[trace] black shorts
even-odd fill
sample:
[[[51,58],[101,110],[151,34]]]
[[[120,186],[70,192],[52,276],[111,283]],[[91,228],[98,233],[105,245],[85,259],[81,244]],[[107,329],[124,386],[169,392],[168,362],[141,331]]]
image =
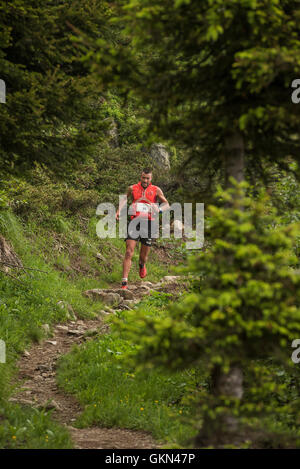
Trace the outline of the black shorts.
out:
[[[141,233],[139,234],[135,233],[134,234],[130,228],[130,223],[128,223],[127,230],[127,237],[125,241],[129,239],[137,241],[141,241],[141,244],[143,244],[147,246],[151,246],[152,244],[152,238],[155,237],[154,234],[154,228],[153,224],[150,219],[144,224],[145,223],[140,224],[140,222],[137,222],[136,228],[135,230]]]

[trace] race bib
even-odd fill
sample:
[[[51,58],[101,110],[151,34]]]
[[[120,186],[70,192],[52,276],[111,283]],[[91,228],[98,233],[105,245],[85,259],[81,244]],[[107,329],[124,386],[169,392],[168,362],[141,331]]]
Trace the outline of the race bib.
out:
[[[147,213],[151,211],[151,206],[149,204],[141,203],[138,202],[136,205],[136,211],[138,212],[142,212]]]

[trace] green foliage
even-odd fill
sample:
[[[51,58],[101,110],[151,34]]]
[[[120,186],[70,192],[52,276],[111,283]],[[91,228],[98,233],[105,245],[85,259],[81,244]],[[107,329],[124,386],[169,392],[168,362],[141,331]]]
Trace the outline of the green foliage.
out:
[[[143,2],[129,0],[112,19],[113,24],[120,24],[124,40],[116,44],[102,39],[95,43],[87,40],[86,60],[91,66],[103,88],[122,90],[124,94],[137,97],[145,111],[146,132],[145,137],[148,141],[158,137],[187,147],[187,151],[194,162],[194,174],[201,180],[205,174],[211,179],[224,163],[227,149],[227,138],[233,133],[239,134],[244,143],[248,170],[254,178],[263,173],[263,161],[279,162],[286,167],[285,157],[289,155],[298,160],[299,156],[299,107],[291,102],[291,80],[300,73],[299,48],[299,3],[292,0],[259,0],[251,1],[237,0],[230,2],[204,0],[174,1],[147,0]]]
[[[299,222],[300,204],[299,182],[295,176],[298,170],[298,164],[290,159],[287,163],[287,168],[285,169],[276,164],[272,165],[267,165],[264,170],[264,182],[268,187],[268,192],[270,195],[272,203],[277,209],[280,219],[280,223],[286,225],[295,222]],[[300,253],[300,235],[298,235],[295,240],[293,247],[294,251],[298,258]],[[262,186],[262,181],[255,180],[255,188]],[[254,188],[251,193],[255,198],[258,192],[257,189]]]
[[[117,426],[125,428],[145,430],[151,432],[154,437],[161,440],[171,442],[181,442],[185,438],[194,436],[194,431],[185,420],[191,409],[182,400],[187,388],[195,384],[195,376],[193,372],[170,373],[157,369],[147,372],[136,372],[132,369],[122,364],[122,358],[125,353],[135,348],[135,345],[122,338],[116,329],[112,334],[100,338],[81,347],[75,347],[71,353],[65,356],[60,360],[58,370],[58,382],[66,391],[75,394],[84,407],[83,413],[77,421],[76,426],[84,427],[96,424],[107,427]],[[155,307],[151,314],[158,314],[159,310]]]
[[[97,148],[97,153],[83,162],[74,164],[71,171],[66,167],[64,173],[58,175],[56,170],[42,163],[35,162],[32,168],[21,176],[5,175],[0,182],[0,191],[3,191],[3,207],[9,207],[24,220],[34,219],[59,232],[67,231],[63,221],[63,217],[79,216],[92,217],[96,212],[97,205],[101,202],[113,202],[117,208],[119,201],[119,195],[126,193],[128,186],[138,182],[142,167],[151,164],[150,157],[133,145],[129,145],[116,149],[104,145]]]
[[[46,323],[50,324],[67,319],[67,312],[59,307],[56,303],[60,300],[76,304],[76,312],[83,315],[88,313],[92,308],[89,301],[82,296],[76,285],[71,284],[53,268],[45,263],[38,252],[32,252],[32,246],[24,234],[24,229],[15,216],[8,213],[0,219],[2,223],[1,231],[10,241],[21,258],[24,266],[34,270],[17,272],[12,269],[10,273],[16,275],[16,280],[2,273],[0,277],[0,290],[1,294],[0,309],[0,337],[7,342],[7,358],[8,366],[13,364],[18,355],[33,340],[38,341],[43,335],[41,326]],[[6,373],[5,369],[1,366],[0,373]]]
[[[76,1],[57,2],[53,0],[46,2],[31,0],[16,0],[2,5],[0,11],[1,38],[0,43],[0,59],[1,79],[5,80],[7,97],[6,104],[1,106],[0,126],[1,140],[0,151],[1,167],[11,171],[15,166],[30,167],[33,161],[42,161],[52,165],[57,169],[62,163],[71,165],[72,160],[81,160],[91,153],[106,127],[102,122],[101,107],[98,90],[87,69],[80,61],[79,53],[72,41],[72,33],[74,29],[89,33],[92,38],[105,37],[110,39],[117,34],[117,28],[106,29],[106,21],[111,15],[111,7],[108,2],[86,0],[82,2]]]
[[[292,171],[298,171],[298,163],[290,162],[289,167],[290,171],[281,171],[276,167],[274,167],[270,186],[272,198],[278,210],[282,220],[282,223],[286,224],[299,221],[300,217],[299,218],[300,209],[299,200],[300,202],[299,184]]]
[[[143,119],[143,110],[139,108],[138,103],[133,98],[124,103],[124,99],[117,95],[117,90],[112,90],[114,91],[105,93],[106,97],[103,97],[102,110],[104,116],[104,121],[110,126],[115,125],[116,127],[118,144],[121,147],[125,145],[129,145],[143,143],[140,133],[142,129]]]
[[[6,342],[6,364],[0,364],[0,411],[1,415],[0,442],[0,448],[68,448],[72,446],[66,430],[53,422],[49,413],[8,403],[8,399],[14,390],[12,384],[16,370],[16,361],[21,353],[33,342],[38,342],[45,336],[42,325],[49,324],[50,328],[54,323],[63,322],[68,318],[68,312],[66,308],[62,309],[57,303],[60,299],[68,304],[73,305],[78,317],[91,317],[95,307],[91,301],[82,296],[81,291],[91,287],[91,283],[87,284],[81,279],[71,282],[44,260],[38,247],[42,240],[28,226],[24,227],[18,218],[9,211],[1,212],[0,225],[1,233],[9,240],[25,266],[31,269],[39,269],[40,271],[32,270],[19,272],[12,269],[9,273],[16,276],[16,280],[0,272],[0,338]],[[44,242],[49,246],[49,231],[46,231]],[[97,286],[97,279],[92,286]]]
[[[52,420],[49,412],[41,411],[36,409],[24,408],[18,405],[6,404],[0,403],[1,418],[0,435],[0,449],[68,449],[73,447],[69,436],[67,430]]]
[[[262,190],[255,202],[245,195],[246,182],[239,184],[233,181],[234,188],[223,192],[219,186],[216,196],[219,205],[208,207],[210,222],[206,230],[214,241],[210,249],[190,257],[185,271],[193,274],[194,278],[190,293],[184,296],[182,300],[170,306],[167,313],[158,317],[149,316],[145,310],[127,313],[125,320],[114,319],[123,334],[136,344],[136,349],[127,355],[131,365],[136,364],[142,369],[146,366],[151,369],[155,364],[174,370],[199,367],[202,363],[210,373],[216,366],[225,373],[235,364],[251,370],[257,361],[272,356],[287,370],[292,367],[291,356],[291,342],[300,335],[300,277],[293,267],[298,266],[298,260],[293,251],[293,245],[300,229],[299,223],[282,226],[268,195]],[[285,393],[276,383],[272,372],[263,375],[260,368],[255,385],[242,400],[211,394],[196,396],[202,414],[213,418],[232,407],[233,411],[247,416],[252,424],[258,420],[251,420],[257,412],[258,416],[276,415],[288,411],[298,416],[299,398],[282,405],[281,400]],[[275,396],[269,403],[270,394]]]
[[[56,181],[54,172],[44,165],[35,163],[34,168],[26,176],[26,178],[9,177],[3,185],[6,187],[9,199],[9,204],[12,209],[25,220],[27,220],[34,216],[34,220],[42,222],[47,226],[61,232],[65,231],[67,228],[64,224],[62,215],[65,214],[71,215],[75,213],[87,213],[88,210],[92,214],[97,202],[99,195],[94,189],[90,189],[82,190],[81,188],[77,189],[72,185],[62,181],[60,182]]]

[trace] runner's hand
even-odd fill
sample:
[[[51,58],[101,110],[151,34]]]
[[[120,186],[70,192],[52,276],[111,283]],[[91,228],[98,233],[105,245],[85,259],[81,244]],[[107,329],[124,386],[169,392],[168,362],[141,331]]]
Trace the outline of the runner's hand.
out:
[[[151,204],[151,209],[152,213],[157,214],[159,211],[159,207],[154,203]]]

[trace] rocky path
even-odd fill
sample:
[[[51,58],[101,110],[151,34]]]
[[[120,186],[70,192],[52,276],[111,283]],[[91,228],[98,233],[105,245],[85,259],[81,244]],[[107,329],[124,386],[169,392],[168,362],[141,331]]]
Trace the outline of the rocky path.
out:
[[[129,309],[152,290],[165,291],[174,291],[176,287],[176,277],[164,277],[163,281],[155,285],[147,282],[131,285],[128,291],[116,288],[87,290],[83,294],[96,300],[101,300],[105,305],[96,320],[78,320],[75,315],[72,320],[62,324],[55,325],[51,337],[44,339],[42,343],[33,345],[29,351],[25,351],[18,363],[19,370],[18,383],[22,386],[11,400],[21,404],[44,409],[53,409],[52,417],[67,427],[73,440],[75,448],[94,449],[133,449],[158,448],[159,446],[148,433],[117,428],[107,428],[95,427],[79,429],[73,427],[74,422],[82,411],[81,407],[74,397],[61,391],[56,384],[56,362],[59,357],[69,352],[73,344],[80,344],[92,339],[97,334],[104,334],[108,332],[109,326],[103,322],[103,317],[110,314],[114,314],[116,310]],[[49,326],[43,325],[46,332]]]

